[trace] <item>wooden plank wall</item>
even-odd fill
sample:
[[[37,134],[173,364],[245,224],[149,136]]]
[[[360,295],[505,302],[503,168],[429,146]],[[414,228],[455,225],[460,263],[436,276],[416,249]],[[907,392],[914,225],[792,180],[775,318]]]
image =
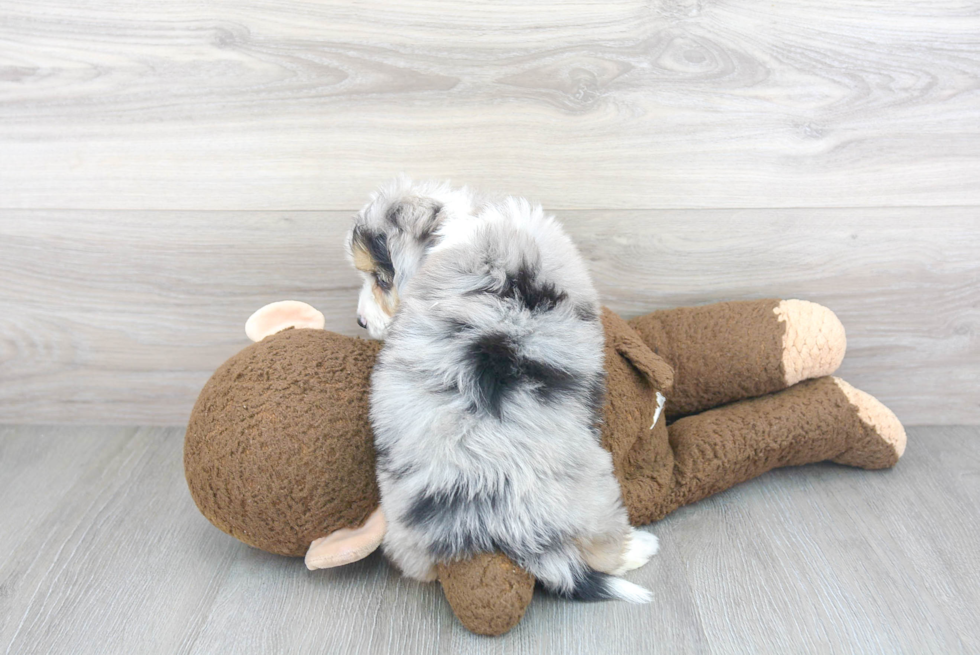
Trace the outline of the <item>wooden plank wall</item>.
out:
[[[837,310],[848,329],[850,350],[841,375],[887,402],[909,424],[980,422],[980,5],[953,0],[841,3],[689,0],[471,3],[429,0],[407,3],[283,0],[141,1],[0,0],[0,422],[181,424],[209,372],[245,343],[241,327],[250,312],[269,300],[300,297],[326,311],[329,328],[352,334],[357,281],[344,264],[339,243],[350,216],[376,182],[402,170],[530,196],[560,216],[581,245],[608,305],[629,316],[664,307],[737,298],[804,297]]]

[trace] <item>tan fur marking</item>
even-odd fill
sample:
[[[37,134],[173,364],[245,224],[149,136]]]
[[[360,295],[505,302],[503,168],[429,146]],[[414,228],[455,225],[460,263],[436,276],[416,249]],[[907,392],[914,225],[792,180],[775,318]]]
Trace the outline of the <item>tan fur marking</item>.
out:
[[[373,288],[374,296],[377,303],[388,316],[393,316],[397,310],[399,302],[397,290],[393,288],[387,293],[375,284]]]
[[[366,272],[373,272],[376,268],[376,264],[370,253],[359,244],[355,242],[352,246],[352,257],[354,265],[357,269]]]
[[[815,303],[799,300],[783,300],[773,309],[778,321],[784,324],[782,364],[784,368],[786,385],[791,386],[803,380],[830,375],[839,368],[846,350],[846,338],[843,326],[835,314],[829,309]]]

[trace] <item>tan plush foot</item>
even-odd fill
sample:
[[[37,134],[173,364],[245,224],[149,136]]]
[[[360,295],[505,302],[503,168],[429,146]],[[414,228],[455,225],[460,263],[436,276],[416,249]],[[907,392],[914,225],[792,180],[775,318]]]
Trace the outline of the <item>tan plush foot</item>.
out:
[[[833,377],[833,380],[855,410],[860,420],[866,428],[865,434],[844,453],[832,460],[839,463],[867,468],[883,468],[893,466],[905,451],[907,438],[905,430],[900,421],[892,411],[871,395],[855,388],[840,378]]]
[[[830,375],[839,368],[846,350],[846,338],[843,326],[835,314],[829,309],[815,303],[799,300],[782,300],[773,310],[780,323],[784,324],[782,359],[786,385],[791,386],[803,380]]]

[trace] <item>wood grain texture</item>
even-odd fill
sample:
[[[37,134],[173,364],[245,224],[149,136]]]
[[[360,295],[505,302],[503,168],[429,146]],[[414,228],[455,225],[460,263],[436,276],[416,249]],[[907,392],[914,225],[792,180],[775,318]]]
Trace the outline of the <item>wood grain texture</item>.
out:
[[[695,0],[467,3],[432,0],[400,4],[335,0],[112,1],[82,4],[68,0],[3,0],[0,42],[0,208],[347,210],[379,179],[396,172],[446,177],[535,197],[553,208],[634,208],[978,205],[980,196],[980,5],[959,0],[835,3],[812,0],[760,4],[751,0]]]
[[[363,334],[354,321],[359,279],[343,257],[342,238],[351,218],[348,212],[164,212],[4,211],[0,221],[0,422],[184,424],[200,388],[218,365],[247,344],[243,322],[257,308],[276,299],[305,299],[326,314],[328,329],[352,335]],[[840,375],[888,404],[906,424],[979,424],[980,418],[980,215],[976,208],[855,210],[572,211],[559,214],[585,255],[604,302],[627,318],[657,309],[730,299],[796,296],[822,303],[836,311],[848,330],[849,350]]]
[[[980,562],[975,545],[980,536],[980,435],[977,428],[913,428],[906,455],[894,470],[871,472],[827,464],[779,470],[679,511],[649,528],[661,538],[661,553],[629,578],[655,591],[652,605],[565,602],[537,593],[522,623],[505,636],[491,640],[469,634],[453,617],[437,586],[403,580],[378,554],[344,569],[311,573],[299,561],[252,550],[211,526],[197,511],[186,489],[181,462],[181,429],[0,427],[0,525],[0,650],[10,653],[267,653],[272,652],[509,654],[514,653],[759,653],[816,652],[975,653],[980,647],[976,608],[980,602]]]

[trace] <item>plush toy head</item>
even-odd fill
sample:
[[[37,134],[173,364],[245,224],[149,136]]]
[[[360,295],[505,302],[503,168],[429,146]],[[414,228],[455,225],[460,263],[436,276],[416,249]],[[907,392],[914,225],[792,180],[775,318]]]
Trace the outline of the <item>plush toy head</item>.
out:
[[[190,491],[201,512],[216,526],[251,546],[282,555],[303,556],[314,540],[364,525],[380,503],[375,479],[372,434],[367,422],[369,375],[381,343],[350,338],[320,329],[287,328],[247,347],[222,365],[204,387],[192,413],[185,439],[184,467]],[[275,322],[260,327],[250,322],[247,329],[254,337],[279,327]],[[383,525],[373,545],[380,543]],[[316,328],[315,315],[312,323],[300,323]]]

